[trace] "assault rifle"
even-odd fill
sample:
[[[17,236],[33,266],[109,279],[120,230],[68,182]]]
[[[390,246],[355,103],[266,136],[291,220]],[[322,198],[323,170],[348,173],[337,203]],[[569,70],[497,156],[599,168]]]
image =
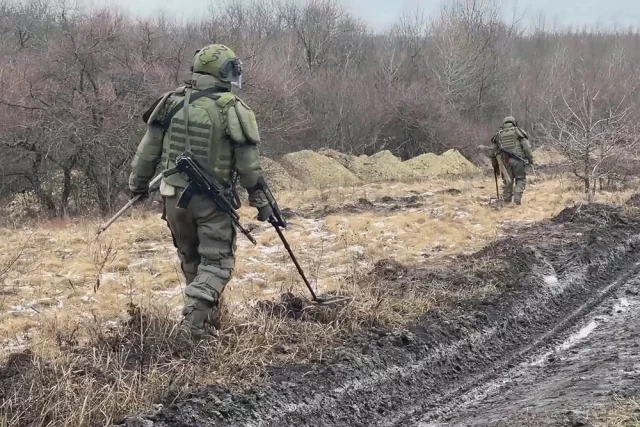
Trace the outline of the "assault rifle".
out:
[[[170,176],[177,173],[182,173],[187,180],[188,184],[177,203],[177,208],[186,208],[191,198],[196,194],[202,194],[213,200],[220,209],[230,217],[234,225],[255,245],[256,241],[248,230],[241,226],[236,208],[228,199],[214,178],[213,179],[190,153],[186,152],[176,157],[176,166],[164,172],[164,176]],[[273,226],[310,293],[314,303],[325,305],[347,300],[345,297],[318,297],[312,287],[290,246],[281,229],[286,228],[287,224],[273,195],[266,182],[262,181],[261,187],[273,211],[267,221]]]
[[[517,160],[522,161],[526,167],[527,166],[531,163],[528,160],[521,157],[510,151],[505,149],[502,147],[500,147],[501,151],[514,158]]]
[[[189,182],[177,202],[177,207],[181,209],[186,209],[193,196],[197,194],[202,194],[214,201],[220,210],[229,216],[234,226],[248,238],[252,244],[257,245],[256,241],[248,230],[241,225],[240,218],[236,210],[239,204],[233,204],[225,194],[225,192],[212,176],[206,171],[190,153],[186,152],[177,157],[175,167],[167,170],[163,174],[166,178],[177,173],[182,173]]]
[[[533,173],[537,180],[537,175],[535,169],[531,163],[528,160],[521,157],[517,155],[512,152],[501,147],[500,147],[503,152],[512,157],[518,160],[523,162],[525,166],[529,166],[531,169]]]

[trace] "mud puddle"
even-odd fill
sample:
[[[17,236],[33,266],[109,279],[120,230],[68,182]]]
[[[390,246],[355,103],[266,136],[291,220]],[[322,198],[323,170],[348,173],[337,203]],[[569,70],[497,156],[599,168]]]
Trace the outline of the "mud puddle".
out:
[[[559,336],[569,331],[603,301],[640,272],[640,224],[636,219],[627,217],[620,210],[599,204],[586,207],[566,209],[554,219],[523,228],[518,235],[500,240],[475,254],[453,260],[450,268],[438,270],[386,264],[384,282],[393,292],[402,292],[403,287],[421,285],[427,293],[444,286],[460,293],[461,297],[425,314],[421,320],[401,331],[371,330],[346,338],[340,347],[316,362],[298,365],[271,367],[267,381],[259,387],[237,394],[218,386],[194,392],[154,413],[126,421],[123,426],[265,426],[288,425],[311,426],[383,426],[410,425],[447,416],[453,407],[451,402],[465,397],[531,357],[536,349],[553,345]],[[488,286],[493,290],[482,297],[477,294]],[[583,340],[599,336],[597,328]]]

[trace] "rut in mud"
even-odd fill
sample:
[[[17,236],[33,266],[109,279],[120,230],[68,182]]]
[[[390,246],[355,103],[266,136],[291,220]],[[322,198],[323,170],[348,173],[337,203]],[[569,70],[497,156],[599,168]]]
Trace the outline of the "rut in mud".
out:
[[[126,426],[264,426],[289,425],[312,426],[383,426],[404,425],[421,420],[427,413],[439,418],[441,407],[501,371],[508,369],[528,354],[532,345],[541,346],[576,322],[581,311],[594,307],[612,290],[611,283],[638,274],[637,260],[640,256],[640,221],[626,216],[620,209],[602,205],[591,205],[565,209],[555,218],[521,229],[517,234],[495,242],[473,255],[459,257],[451,262],[451,268],[438,270],[404,266],[391,262],[379,263],[371,280],[383,280],[388,292],[403,292],[403,288],[419,286],[428,292],[443,286],[469,297],[446,302],[403,331],[369,330],[349,338],[329,356],[316,363],[270,368],[269,379],[262,385],[239,395],[216,385],[188,395],[153,414],[124,420]],[[488,286],[492,290],[481,297],[474,291],[485,292]]]
[[[625,282],[594,310],[567,333],[558,335],[551,345],[537,348],[532,356],[501,374],[492,381],[483,383],[438,410],[448,413],[435,419],[430,412],[411,427],[508,427],[512,426],[587,427],[597,425],[609,425],[602,417],[603,412],[618,398],[637,398],[640,394],[640,340],[640,274]],[[629,419],[627,423],[615,422],[611,425],[638,426]],[[610,285],[618,288],[618,282]]]

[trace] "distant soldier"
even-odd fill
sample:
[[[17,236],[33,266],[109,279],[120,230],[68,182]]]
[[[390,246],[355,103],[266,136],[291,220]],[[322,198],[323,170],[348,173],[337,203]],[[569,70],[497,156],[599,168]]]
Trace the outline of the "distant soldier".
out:
[[[508,203],[515,202],[515,204],[520,205],[526,184],[526,167],[533,164],[533,156],[527,133],[518,126],[514,117],[509,116],[504,119],[503,124],[493,137],[491,141],[492,147],[490,158],[496,175],[501,174],[503,182],[503,202]]]
[[[192,153],[196,158],[231,196],[233,173],[237,172],[242,186],[248,190],[250,205],[258,209],[258,220],[265,221],[271,216],[272,210],[263,190],[264,181],[258,147],[260,139],[254,113],[242,100],[231,92],[232,85],[241,86],[242,72],[241,63],[231,49],[223,45],[213,44],[196,51],[192,68],[192,78],[185,85],[163,95],[142,116],[149,127],[139,145],[132,164],[129,186],[132,193],[147,196],[150,182],[159,164],[163,171],[175,166],[176,157],[186,151]],[[186,185],[184,177],[179,173],[162,179],[160,189],[164,202],[163,218],[169,226],[187,284],[185,291],[186,299],[182,313],[184,317],[183,326],[197,339],[209,335],[211,326],[219,330],[219,299],[231,277],[235,266],[236,231],[229,216],[222,212],[212,200],[201,195],[194,195],[186,209],[177,209],[176,204]]]

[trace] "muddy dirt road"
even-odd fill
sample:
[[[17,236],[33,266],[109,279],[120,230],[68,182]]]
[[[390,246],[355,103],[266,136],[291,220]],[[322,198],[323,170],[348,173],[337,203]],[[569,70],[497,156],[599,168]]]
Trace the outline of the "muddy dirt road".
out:
[[[635,276],[624,284],[589,315],[567,333],[559,335],[550,346],[540,348],[523,362],[497,376],[492,380],[459,396],[457,400],[423,416],[422,420],[412,425],[418,427],[463,426],[507,426],[520,425],[543,426],[589,426],[593,414],[598,408],[611,402],[613,396],[626,397],[637,397],[640,392],[640,276]]]
[[[375,273],[384,277],[390,292],[401,292],[408,285],[422,287],[426,293],[440,285],[469,294],[490,284],[496,290],[483,298],[470,298],[424,314],[424,318],[404,330],[372,329],[346,339],[332,354],[313,364],[273,367],[263,385],[238,395],[218,386],[199,391],[152,414],[126,419],[125,426],[275,426],[279,425],[330,426],[552,425],[581,416],[580,411],[593,407],[621,389],[633,394],[639,360],[634,348],[640,324],[637,315],[640,268],[640,222],[609,206],[596,205],[566,209],[553,219],[519,230],[517,234],[495,242],[473,255],[458,257],[449,269],[437,270],[386,263]]]

